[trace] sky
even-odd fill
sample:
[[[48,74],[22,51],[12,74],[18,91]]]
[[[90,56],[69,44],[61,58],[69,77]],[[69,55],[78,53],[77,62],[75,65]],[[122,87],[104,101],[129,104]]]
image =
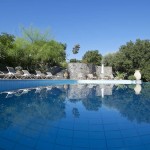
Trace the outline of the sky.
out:
[[[6,32],[12,34],[16,36],[20,36],[20,26],[23,26],[27,28],[31,25],[34,27],[39,29],[44,32],[45,30],[49,29],[52,36],[55,40],[67,44],[67,58],[70,59],[74,58],[81,59],[85,52],[89,50],[99,50],[100,54],[104,55],[115,52],[119,50],[120,46],[125,44],[131,40],[135,42],[135,40],[140,38],[141,40],[150,39],[150,0],[23,0],[0,0],[0,32]],[[80,44],[80,49],[78,54],[74,55],[72,53],[72,49],[75,44]]]

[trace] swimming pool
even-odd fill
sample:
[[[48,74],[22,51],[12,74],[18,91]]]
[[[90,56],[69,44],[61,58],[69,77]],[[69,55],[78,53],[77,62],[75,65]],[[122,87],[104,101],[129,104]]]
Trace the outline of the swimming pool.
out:
[[[134,85],[121,85],[105,84],[107,85],[99,84],[63,84],[59,85],[53,85],[36,87],[32,88],[18,89],[0,93],[0,149],[37,150],[92,150],[121,150],[149,150],[150,148],[150,84]]]

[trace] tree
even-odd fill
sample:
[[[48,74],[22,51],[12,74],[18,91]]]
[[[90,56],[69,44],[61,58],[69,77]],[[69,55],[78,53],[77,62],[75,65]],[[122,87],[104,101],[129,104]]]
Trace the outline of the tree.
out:
[[[2,68],[2,69],[6,66],[10,64],[11,64],[11,58],[9,54],[10,50],[15,48],[15,43],[14,45],[15,37],[16,36],[6,33],[1,33],[0,38],[0,68]]]
[[[52,39],[51,37],[53,36],[51,35],[50,34],[49,30],[46,30],[42,32],[37,28],[36,28],[31,25],[27,28],[26,28],[22,26],[21,29],[23,37],[23,38],[32,43],[36,42],[37,41],[48,41]]]
[[[127,77],[128,77],[134,74],[134,72],[136,69],[140,69],[142,74],[142,80],[146,81],[150,81],[150,41],[148,40],[142,40],[138,39],[134,42],[130,41],[120,47],[119,51],[114,54],[105,57],[105,62],[107,62],[107,65],[111,65],[113,68],[113,69],[115,72],[118,71],[121,73],[127,73]]]
[[[48,30],[42,32],[38,29],[34,27],[31,26],[28,28],[21,27],[22,35],[24,35],[20,38],[17,38],[16,41],[15,40],[17,46],[16,49],[18,55],[16,57],[20,58],[20,53],[22,56],[19,62],[17,63],[26,68],[34,70],[37,68],[43,70],[44,70],[48,67],[51,67],[56,65],[60,67],[63,63],[63,67],[66,60],[66,49],[67,45],[63,43],[58,42],[54,40],[52,40],[51,36]]]
[[[38,30],[33,28],[34,27],[30,27],[29,29],[22,28],[24,29],[23,35],[25,36],[15,38],[14,36],[6,33],[2,33],[0,36],[0,69],[4,69],[7,65],[10,66],[14,67],[19,66],[23,67],[25,69],[33,70],[37,69],[46,70],[46,68],[56,66],[60,66],[64,67],[65,66],[66,58],[66,49],[67,45],[63,43],[58,42],[54,40],[48,39],[50,38],[46,35],[50,35],[47,33],[42,33]]]
[[[79,52],[80,46],[81,45],[77,44],[73,47],[72,53],[73,51],[73,54],[77,54]]]
[[[114,64],[115,53],[110,53],[108,54],[103,57],[103,59],[105,66],[113,66]]]
[[[97,50],[89,50],[91,51],[87,51],[82,58],[82,62],[87,63],[91,63],[97,65],[101,65],[102,55],[98,53],[100,52]]]
[[[65,44],[63,44],[53,40],[49,41],[37,41],[33,43],[29,43],[23,39],[17,39],[16,42],[16,49],[12,51],[13,58],[18,58],[15,60],[18,60],[17,64],[23,67],[24,68],[35,70],[37,68],[43,70],[45,70],[45,67],[60,66],[61,66],[62,63],[66,61],[66,55]]]
[[[81,63],[81,60],[75,59],[70,59],[70,63]]]
[[[7,46],[8,48],[12,48],[13,47],[13,43],[15,40],[15,36],[7,33],[1,33],[0,38],[0,43],[3,45]]]

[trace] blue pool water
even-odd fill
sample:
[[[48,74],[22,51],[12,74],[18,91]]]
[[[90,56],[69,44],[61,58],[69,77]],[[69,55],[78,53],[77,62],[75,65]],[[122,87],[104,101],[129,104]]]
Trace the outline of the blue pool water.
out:
[[[3,92],[0,95],[0,149],[12,150],[150,150],[150,84],[144,84],[136,86],[137,85],[70,85],[67,84],[63,85],[53,85],[51,86],[34,88]]]

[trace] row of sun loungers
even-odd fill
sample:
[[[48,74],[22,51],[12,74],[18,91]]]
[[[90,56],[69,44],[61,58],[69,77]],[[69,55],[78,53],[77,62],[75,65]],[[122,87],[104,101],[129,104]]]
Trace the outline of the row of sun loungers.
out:
[[[30,74],[28,70],[22,70],[22,73],[24,74],[17,73],[13,67],[6,67],[8,71],[8,73],[3,73],[5,72],[0,71],[0,78],[3,79],[14,79],[12,78],[19,79],[53,79],[54,77],[51,72],[46,72],[46,74],[45,74],[40,71],[35,70],[36,74]],[[111,76],[105,76],[101,78],[99,78],[95,76],[92,74],[88,74],[86,75],[82,73],[78,73],[77,79],[82,80],[88,79],[89,80],[93,80],[104,79],[108,80],[112,79],[110,80],[114,79],[113,75]],[[59,76],[56,77],[59,78]]]
[[[47,72],[47,74],[41,73],[41,71],[36,71],[35,70],[36,74],[30,74],[28,70],[22,70],[23,74],[17,73],[13,67],[6,67],[8,71],[8,73],[3,73],[5,72],[0,71],[0,78],[5,79],[14,79],[12,78],[19,79],[51,79],[53,78],[53,74],[52,76],[51,72]]]

